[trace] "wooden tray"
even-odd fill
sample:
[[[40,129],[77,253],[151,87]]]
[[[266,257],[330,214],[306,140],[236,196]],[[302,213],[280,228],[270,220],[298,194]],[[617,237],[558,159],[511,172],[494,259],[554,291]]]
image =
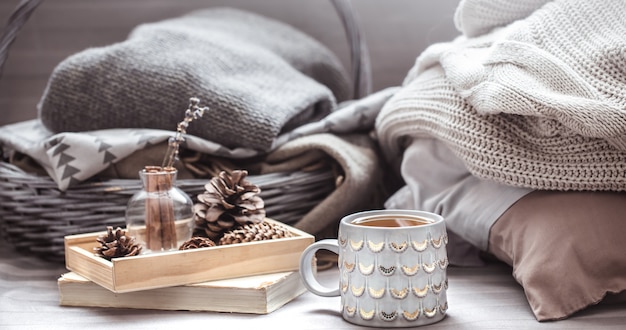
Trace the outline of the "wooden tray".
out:
[[[109,261],[94,254],[93,249],[98,243],[95,239],[103,232],[65,236],[65,252],[66,268],[114,292],[120,293],[190,284],[202,282],[246,276],[298,270],[300,256],[303,250],[315,240],[312,235],[281,223],[285,227],[295,235],[293,237],[188,250],[166,252],[113,259]],[[267,218],[267,222],[277,222]]]

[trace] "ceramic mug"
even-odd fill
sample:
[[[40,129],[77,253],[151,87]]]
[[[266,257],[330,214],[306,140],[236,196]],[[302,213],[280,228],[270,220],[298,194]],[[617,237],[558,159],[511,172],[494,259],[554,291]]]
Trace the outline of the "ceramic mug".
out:
[[[410,210],[379,210],[355,213],[347,216],[340,221],[338,238],[321,240],[312,244],[303,251],[300,261],[300,272],[305,286],[310,292],[322,296],[341,296],[341,314],[347,322],[365,326],[386,327],[409,327],[431,324],[444,319],[448,306],[446,292],[448,285],[446,270],[448,265],[446,245],[448,240],[444,219],[439,215],[433,213]],[[338,254],[339,276],[339,288],[328,288],[320,284],[315,276],[315,253],[322,248]]]

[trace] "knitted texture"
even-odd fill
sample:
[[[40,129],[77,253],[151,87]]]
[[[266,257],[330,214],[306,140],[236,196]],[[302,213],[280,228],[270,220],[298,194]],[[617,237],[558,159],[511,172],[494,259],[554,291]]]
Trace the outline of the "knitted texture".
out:
[[[265,151],[270,149],[274,140],[279,133],[321,118],[331,112],[338,101],[348,99],[352,93],[349,78],[337,57],[316,40],[288,25],[254,14],[227,8],[218,8],[194,12],[184,16],[136,27],[125,41],[104,47],[88,49],[70,56],[57,66],[52,74],[39,106],[39,116],[46,127],[54,132],[85,131],[112,128],[148,128],[174,130],[191,96],[197,97],[210,109],[203,117],[188,128],[188,133],[231,148],[242,147]]]
[[[402,89],[385,105],[377,119],[376,128],[382,147],[392,159],[400,157],[407,139],[429,137],[441,139],[463,160],[472,174],[506,184],[536,189],[567,190],[612,190],[621,191],[626,189],[626,41],[623,37],[626,33],[626,5],[622,0],[600,1],[552,1],[525,18],[478,40],[459,38],[445,47],[438,45],[434,49],[439,60],[426,65],[417,61],[418,70],[412,70]],[[433,56],[428,49],[420,57],[432,62]]]
[[[516,0],[461,0],[455,11],[454,18],[454,24],[458,30],[468,37],[475,37],[488,32],[495,28],[505,26],[519,19],[523,19],[550,0],[526,0],[522,1]]]

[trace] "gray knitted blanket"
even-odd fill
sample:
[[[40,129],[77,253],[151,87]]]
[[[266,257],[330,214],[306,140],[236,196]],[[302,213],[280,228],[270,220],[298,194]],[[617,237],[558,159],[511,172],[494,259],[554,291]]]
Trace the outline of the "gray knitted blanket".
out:
[[[185,109],[189,98],[193,96],[200,98],[210,109],[203,117],[188,128],[188,133],[230,148],[245,148],[268,152],[278,135],[306,123],[317,121],[332,111],[338,102],[348,99],[352,94],[348,76],[338,59],[319,42],[290,26],[255,14],[226,8],[197,11],[178,18],[137,26],[126,41],[104,47],[88,49],[67,58],[55,68],[39,105],[39,115],[42,122],[51,132],[75,132],[114,128],[144,128],[174,130],[183,117],[180,109]]]
[[[626,190],[626,37],[626,3],[622,0],[577,0],[533,1],[522,6],[515,6],[519,1],[464,0],[455,18],[465,34],[452,42],[433,45],[421,54],[405,81],[403,88],[382,109],[376,124],[382,148],[391,159],[399,160],[409,140],[417,138],[435,138],[441,140],[461,159],[475,176],[511,185],[536,189],[567,190]],[[507,11],[484,11],[479,9],[504,4]],[[470,19],[481,12],[481,19]],[[489,18],[487,14],[505,16]],[[528,9],[535,4],[535,10]]]

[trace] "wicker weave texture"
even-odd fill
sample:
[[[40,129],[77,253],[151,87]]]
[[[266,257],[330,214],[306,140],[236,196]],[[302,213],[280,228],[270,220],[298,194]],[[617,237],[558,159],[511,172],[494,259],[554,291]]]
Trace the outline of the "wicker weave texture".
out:
[[[12,164],[0,161],[0,231],[4,239],[21,252],[57,261],[64,261],[64,236],[79,233],[102,231],[108,226],[116,226],[125,227],[125,213],[127,202],[133,194],[141,189],[140,180],[124,179],[114,179],[86,182],[63,192],[59,190],[51,178],[27,173]],[[308,172],[302,171],[274,173],[259,175],[251,175],[246,178],[261,188],[260,196],[265,200],[267,216],[285,223],[292,224],[300,219],[334,190],[334,174],[329,170],[318,170]],[[177,185],[196,202],[196,196],[204,191],[208,179],[177,180]]]

